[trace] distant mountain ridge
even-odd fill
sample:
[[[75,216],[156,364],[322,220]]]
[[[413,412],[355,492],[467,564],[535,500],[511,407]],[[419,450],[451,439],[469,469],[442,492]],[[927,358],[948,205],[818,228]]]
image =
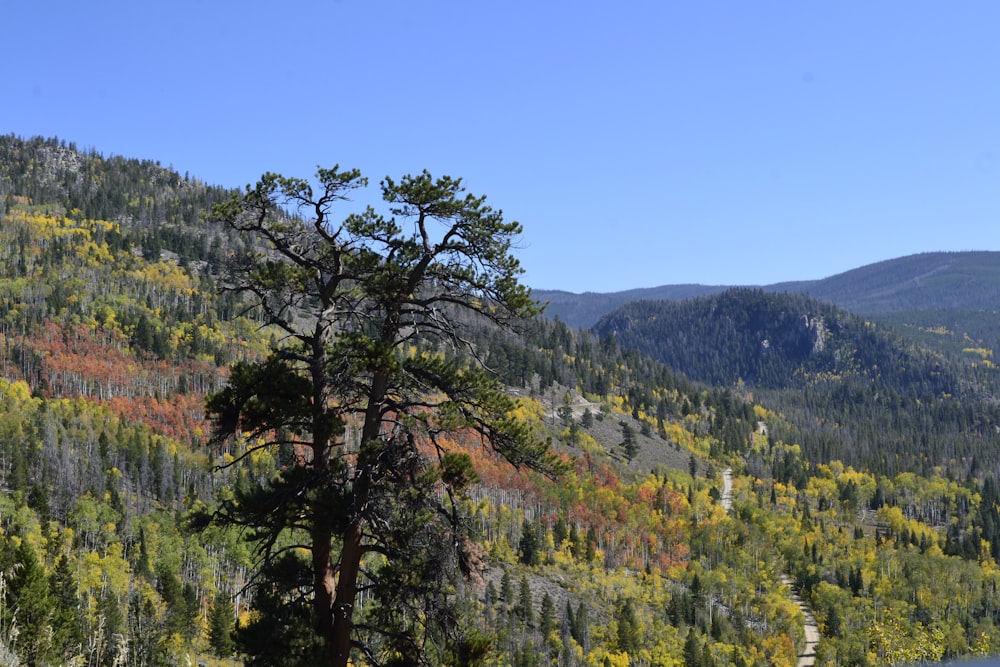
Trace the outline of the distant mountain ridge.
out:
[[[801,293],[829,301],[847,310],[860,314],[878,314],[918,310],[1000,310],[1000,251],[967,251],[963,252],[934,252],[912,255],[868,265],[821,280],[781,283],[765,287],[767,291]]]
[[[1000,251],[965,251],[961,252],[928,252],[882,261],[822,279],[785,282],[759,287],[766,292],[803,294],[832,303],[858,315],[872,315],[916,311],[1000,311]],[[735,286],[683,284],[605,293],[574,293],[551,290],[534,290],[535,298],[548,305],[546,314],[576,328],[590,328],[604,315],[627,303],[638,300],[673,301],[717,294]]]

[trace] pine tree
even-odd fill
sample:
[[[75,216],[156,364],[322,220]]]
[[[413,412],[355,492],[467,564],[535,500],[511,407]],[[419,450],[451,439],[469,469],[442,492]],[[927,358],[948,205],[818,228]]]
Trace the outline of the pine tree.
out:
[[[540,542],[537,531],[531,522],[525,519],[522,526],[521,536],[519,542],[519,558],[522,563],[529,565],[537,565],[540,559],[539,554]]]
[[[590,639],[589,610],[587,605],[581,601],[578,606],[572,620],[574,621],[571,630],[572,637],[587,653],[590,648]]]
[[[79,652],[83,644],[77,585],[69,560],[65,555],[58,559],[50,580],[50,588],[54,602],[53,625],[53,643],[58,655],[73,655]]]
[[[465,191],[460,179],[433,178],[427,173],[380,182],[388,217],[371,208],[336,221],[333,208],[368,181],[357,171],[334,168],[317,171],[318,193],[309,181],[270,174],[214,209],[212,218],[255,238],[256,249],[233,259],[228,288],[252,297],[261,321],[284,336],[266,360],[234,365],[227,386],[208,400],[208,412],[215,420],[215,446],[245,437],[257,449],[279,450],[288,443],[299,453],[281,471],[222,508],[211,519],[251,528],[267,563],[293,527],[305,536],[302,563],[311,573],[310,594],[304,600],[295,588],[278,593],[290,605],[307,604],[320,651],[302,659],[315,664],[344,667],[357,646],[374,657],[406,654],[416,660],[426,652],[425,638],[448,638],[433,628],[451,615],[423,613],[428,601],[445,606],[452,601],[443,594],[472,556],[464,551],[460,500],[476,476],[453,434],[477,434],[485,446],[514,465],[554,476],[564,467],[530,426],[512,416],[516,404],[466,343],[468,326],[513,330],[539,310],[520,281],[521,267],[509,251],[521,227]],[[367,591],[364,627],[354,625],[361,590]],[[374,550],[384,559],[376,572],[361,565]],[[434,353],[413,353],[415,346]]]
[[[697,633],[692,629],[688,631],[683,650],[684,667],[703,667],[702,648],[702,643]]]
[[[228,657],[232,655],[235,649],[234,635],[235,631],[235,615],[232,602],[229,595],[220,592],[214,598],[209,617],[209,640],[214,652],[220,657]]]
[[[570,523],[568,538],[570,542],[573,557],[578,559],[582,557],[585,551],[578,531],[575,523]]]
[[[552,530],[553,538],[553,542],[556,548],[557,549],[561,548],[568,535],[568,531],[566,523],[563,517],[559,516],[555,522]]]
[[[622,438],[622,446],[624,450],[627,462],[631,462],[638,452],[638,445],[634,431],[630,425],[625,422],[621,422]]]
[[[18,644],[21,657],[29,664],[34,665],[48,663],[55,656],[53,642],[53,630],[56,602],[53,598],[43,566],[34,550],[26,541],[22,541],[15,551],[15,565],[8,592],[9,597],[8,608],[16,610],[17,624],[20,631]]]
[[[617,637],[619,649],[628,653],[634,653],[641,647],[641,635],[639,625],[636,617],[634,608],[630,599],[626,599],[620,604],[617,616]]]
[[[505,569],[504,570],[501,580],[501,584],[500,597],[507,609],[513,608],[513,599],[514,595],[511,576],[509,570]]]
[[[518,616],[524,625],[529,628],[534,626],[534,618],[532,593],[526,576],[522,576],[520,582],[517,611]]]
[[[539,621],[539,631],[543,637],[547,642],[549,637],[555,628],[555,611],[554,602],[550,594],[546,591],[542,598]]]

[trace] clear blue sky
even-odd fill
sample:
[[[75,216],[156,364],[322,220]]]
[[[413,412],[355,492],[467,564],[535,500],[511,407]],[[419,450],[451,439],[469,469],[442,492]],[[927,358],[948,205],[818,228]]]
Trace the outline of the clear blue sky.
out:
[[[519,254],[530,286],[578,291],[610,291],[675,283],[758,284],[823,277],[877,261],[930,250],[1000,250],[1000,2],[991,1],[669,2],[342,0],[115,2],[12,0],[4,4],[0,45],[0,134],[57,136],[103,153],[156,160],[216,185],[243,186],[268,171],[308,177],[317,165],[358,167],[373,180],[422,170],[464,177],[469,189],[526,226]]]

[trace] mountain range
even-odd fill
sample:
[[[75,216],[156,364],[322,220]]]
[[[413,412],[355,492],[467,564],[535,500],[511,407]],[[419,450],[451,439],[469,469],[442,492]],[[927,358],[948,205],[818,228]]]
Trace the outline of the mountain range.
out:
[[[832,303],[856,314],[868,316],[912,312],[954,311],[959,312],[1000,312],[1000,251],[971,251],[967,252],[928,252],[879,262],[822,279],[778,283],[759,287],[763,292],[803,294]],[[550,317],[557,317],[572,327],[587,328],[594,325],[603,315],[630,301],[674,301],[720,293],[735,286],[681,284],[606,293],[575,293],[553,290],[534,290],[535,297],[548,304],[546,311]]]

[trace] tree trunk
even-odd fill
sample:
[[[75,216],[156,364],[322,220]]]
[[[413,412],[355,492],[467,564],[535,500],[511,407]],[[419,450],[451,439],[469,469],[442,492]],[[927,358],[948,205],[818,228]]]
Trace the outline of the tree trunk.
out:
[[[352,630],[361,560],[364,554],[363,535],[363,516],[370,497],[371,470],[375,462],[366,460],[371,454],[370,445],[380,437],[381,427],[381,406],[388,382],[388,374],[381,372],[373,376],[362,432],[357,473],[353,488],[353,499],[354,518],[344,532],[336,586],[336,594],[332,607],[333,618],[331,647],[334,667],[346,667],[350,656]]]
[[[357,583],[362,553],[362,527],[360,521],[355,521],[344,534],[342,551],[336,587],[336,596],[332,604],[332,621],[330,646],[332,655],[332,666],[337,667],[347,667],[350,655],[354,608],[357,592]]]
[[[312,552],[315,596],[314,603],[316,631],[319,636],[323,637],[328,645],[333,644],[335,622],[333,613],[334,605],[335,579],[331,561],[331,531],[326,520],[318,520],[312,531]],[[330,664],[340,664],[333,660]]]

